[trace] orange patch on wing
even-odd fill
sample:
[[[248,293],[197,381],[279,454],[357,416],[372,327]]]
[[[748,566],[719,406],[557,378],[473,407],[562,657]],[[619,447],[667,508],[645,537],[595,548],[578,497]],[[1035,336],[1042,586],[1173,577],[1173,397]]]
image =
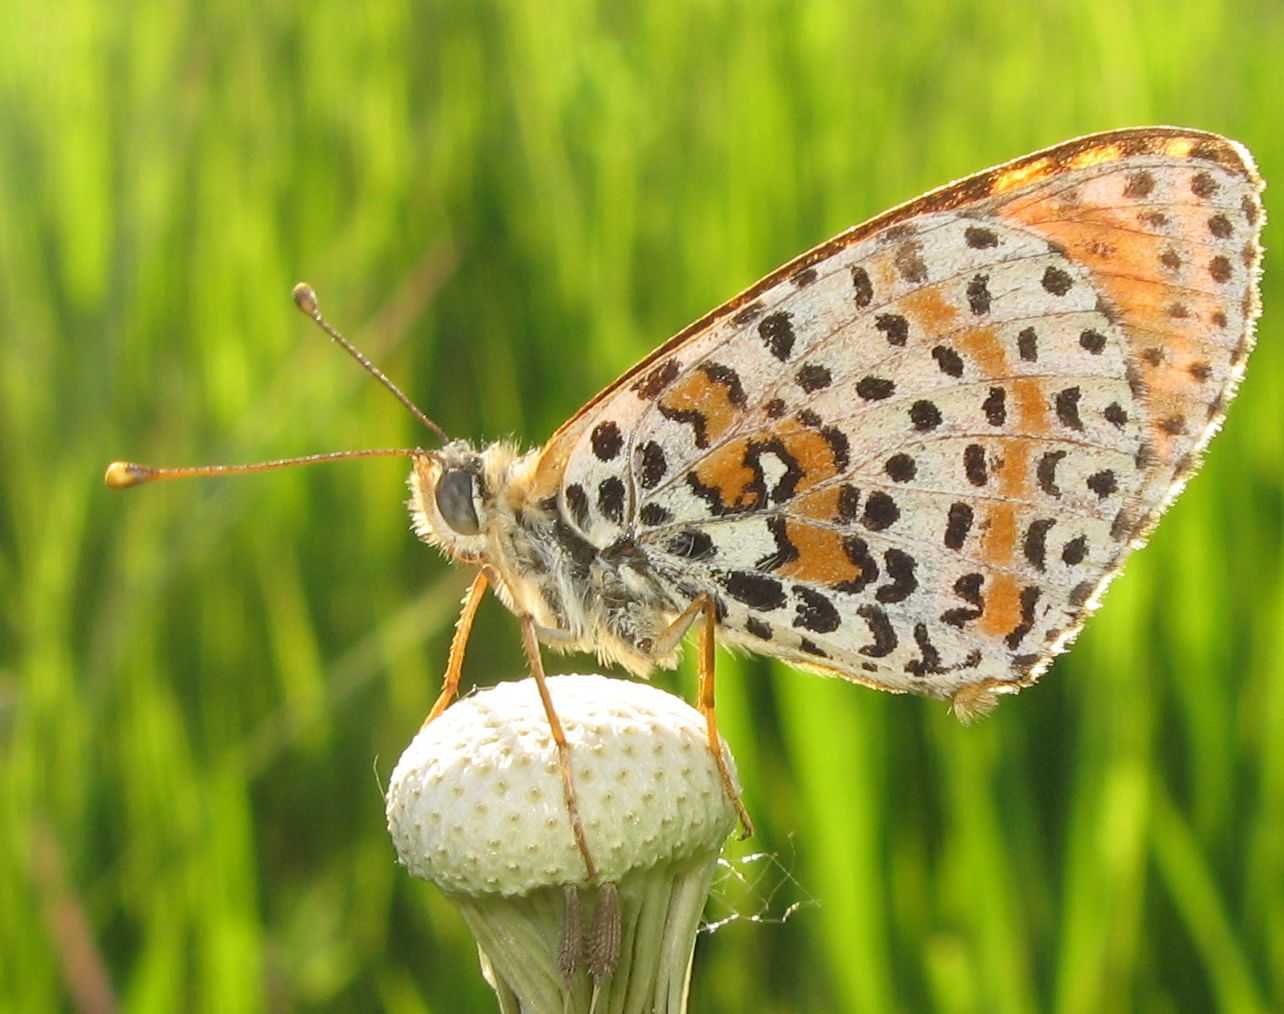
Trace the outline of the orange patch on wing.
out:
[[[802,474],[795,488],[795,493],[801,493],[820,483],[837,476],[839,471],[834,449],[828,440],[817,430],[806,428],[793,419],[781,427],[776,433],[788,454],[796,463]]]
[[[1175,137],[1168,140],[1164,145],[1164,154],[1172,158],[1183,159],[1189,156],[1195,145],[1195,139],[1188,137]]]
[[[987,563],[1001,567],[1011,561],[1016,543],[1016,533],[1017,529],[1014,503],[994,503],[988,507],[985,535],[982,546],[982,559]]]
[[[842,487],[838,485],[830,485],[816,489],[792,502],[789,507],[789,514],[819,521],[832,522],[839,520],[839,500]]]
[[[1004,495],[1019,501],[1025,499],[1029,492],[1030,464],[1030,444],[1026,441],[1018,438],[1005,440],[1002,445],[1002,466],[998,471],[1000,492]]]
[[[791,492],[796,495],[840,474],[834,448],[820,431],[803,427],[797,420],[788,420],[772,433],[763,432],[729,442],[708,454],[693,471],[698,482],[716,491],[724,509],[746,510],[761,507],[772,491],[772,483],[780,481],[780,477],[764,475],[761,463],[756,468],[752,456],[756,447],[763,457],[773,456],[773,449],[767,443],[774,438],[778,442],[776,459],[788,466],[785,456],[791,460],[798,473]]]
[[[670,387],[659,400],[658,405],[675,413],[695,413],[702,417],[706,446],[716,443],[731,426],[742,411],[732,400],[732,390],[726,383],[718,382],[699,369],[694,369]]]
[[[748,440],[742,439],[720,447],[704,458],[694,471],[698,481],[704,486],[715,490],[724,509],[751,509],[761,506],[765,492],[757,485],[758,473],[745,462]]]
[[[1015,578],[1007,574],[996,574],[986,583],[984,608],[980,621],[980,626],[983,632],[993,637],[1006,636],[1021,623],[1020,586]]]
[[[821,584],[835,584],[858,580],[862,572],[860,567],[851,562],[843,548],[841,536],[837,530],[786,520],[786,533],[789,540],[798,550],[798,557],[774,571],[778,575]]]
[[[1087,216],[1076,216],[1075,221],[1048,221],[1039,230],[1063,245],[1072,259],[1085,266],[1130,277],[1141,277],[1163,281],[1159,274],[1162,254],[1171,244],[1172,240],[1153,233],[1137,231],[1126,216],[1114,213],[1086,221]]]
[[[1101,282],[1110,291],[1112,299],[1129,301],[1115,304],[1127,307],[1122,319],[1133,353],[1138,355],[1149,346],[1160,345],[1166,350],[1165,358],[1170,361],[1180,361],[1207,356],[1210,345],[1207,341],[1209,319],[1214,313],[1225,308],[1225,302],[1212,295],[1170,286],[1154,279],[1142,278],[1112,277],[1104,272],[1099,275]]]
[[[997,377],[1006,374],[1006,351],[993,327],[977,327],[964,330],[959,337],[959,343],[973,361],[979,365],[983,376]]]
[[[1018,189],[1039,181],[1050,175],[1056,168],[1052,160],[1045,156],[996,174],[990,186],[990,194],[997,195]]]
[[[1050,426],[1048,406],[1040,381],[1035,378],[1018,378],[1013,381],[1010,388],[1016,408],[1017,422],[1017,429],[1025,434],[1037,435],[1047,433]]]
[[[930,287],[916,290],[906,295],[901,301],[900,305],[906,316],[920,325],[924,334],[944,334],[952,330],[959,315],[959,310],[943,297],[939,289]]]

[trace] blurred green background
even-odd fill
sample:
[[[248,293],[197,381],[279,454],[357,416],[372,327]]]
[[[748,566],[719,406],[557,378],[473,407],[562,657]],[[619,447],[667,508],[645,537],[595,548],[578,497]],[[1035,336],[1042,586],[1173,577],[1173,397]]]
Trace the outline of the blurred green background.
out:
[[[233,462],[329,449],[426,443],[411,418],[294,311],[288,289],[306,277],[332,318],[452,433],[540,442],[594,392],[666,336],[797,252],[935,184],[1083,132],[1156,121],[1210,128],[1248,143],[1267,177],[1284,183],[1284,9],[1277,3],[1152,0],[729,3],[716,0],[271,4],[7,0],[0,32],[0,1009],[178,1010],[492,1010],[464,925],[436,891],[399,871],[384,829],[380,786],[434,698],[464,577],[411,538],[403,509],[405,463],[385,460],[112,494],[100,482],[106,461]],[[1070,657],[976,728],[961,728],[938,703],[890,697],[754,660],[723,659],[719,707],[759,828],[748,893],[725,883],[716,914],[740,916],[699,943],[692,1009],[700,1011],[1176,1011],[1284,1009],[1284,590],[1279,577],[1284,495],[1282,265],[1268,253],[1259,351],[1206,467],[1111,593]],[[483,608],[465,677],[484,683],[523,672],[516,623],[494,600]],[[591,664],[550,656],[555,671]],[[689,672],[662,685],[690,691]]]

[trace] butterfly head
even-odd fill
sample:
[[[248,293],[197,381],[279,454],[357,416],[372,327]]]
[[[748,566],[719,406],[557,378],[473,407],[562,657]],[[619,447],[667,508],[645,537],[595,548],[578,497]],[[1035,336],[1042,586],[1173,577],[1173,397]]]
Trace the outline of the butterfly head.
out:
[[[480,563],[487,561],[497,514],[497,493],[505,484],[505,474],[513,456],[511,449],[498,445],[479,450],[466,441],[452,441],[439,450],[424,452],[416,456],[409,480],[410,496],[409,505],[414,529],[420,539],[439,548],[448,556],[461,562]]]

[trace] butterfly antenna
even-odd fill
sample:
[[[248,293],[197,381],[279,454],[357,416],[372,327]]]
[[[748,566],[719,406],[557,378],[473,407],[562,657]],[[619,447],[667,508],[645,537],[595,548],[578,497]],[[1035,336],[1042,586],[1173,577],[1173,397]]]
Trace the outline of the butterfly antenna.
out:
[[[403,393],[387,375],[375,365],[324,318],[319,309],[316,294],[307,283],[298,283],[292,291],[293,298],[299,309],[313,320],[328,336],[340,346],[370,374],[396,397],[398,401],[444,444],[449,442],[449,438],[441,427],[429,417]]]
[[[357,458],[388,457],[420,458],[435,453],[414,449],[367,449],[329,452],[249,464],[178,467],[156,467],[118,460],[109,464],[105,476],[106,485],[114,489],[122,489],[150,482],[183,478],[233,475]],[[293,297],[297,306],[323,329],[327,335],[344,349],[371,375],[392,393],[418,420],[444,443],[450,441],[441,427],[421,410],[377,367],[339,332],[325,320],[319,310],[315,293],[309,285],[300,282],[293,290]]]
[[[110,488],[121,489],[155,481],[196,477],[221,476],[265,471],[300,465],[309,465],[339,460],[378,457],[404,457],[413,458],[429,456],[433,453],[415,449],[394,448],[336,451],[250,464],[228,465],[210,465],[186,467],[153,467],[125,461],[114,461],[106,468],[105,481]]]

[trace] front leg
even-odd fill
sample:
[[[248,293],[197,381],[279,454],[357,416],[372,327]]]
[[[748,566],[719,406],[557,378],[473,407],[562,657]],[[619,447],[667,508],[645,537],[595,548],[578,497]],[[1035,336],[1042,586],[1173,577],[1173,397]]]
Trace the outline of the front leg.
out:
[[[528,613],[519,616],[524,646],[531,674],[535,680],[557,750],[565,803],[577,847],[584,861],[588,881],[592,881],[597,875],[597,869],[588,846],[579,812],[569,760],[570,748],[547,687],[536,631],[537,627],[533,618]]]
[[[446,672],[443,681],[443,686],[438,698],[423,724],[427,725],[440,715],[457,695],[465,650],[476,614],[488,584],[488,579],[485,570],[479,570],[465,596],[450,647]]]

